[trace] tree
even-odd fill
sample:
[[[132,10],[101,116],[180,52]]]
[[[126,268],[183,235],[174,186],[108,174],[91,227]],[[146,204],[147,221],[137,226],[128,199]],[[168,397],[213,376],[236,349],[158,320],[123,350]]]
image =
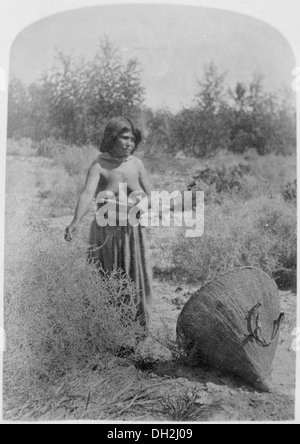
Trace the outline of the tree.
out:
[[[98,143],[100,138],[103,127],[103,123],[109,118],[118,115],[126,115],[135,118],[141,107],[144,97],[144,90],[142,86],[138,61],[135,59],[130,59],[123,65],[118,51],[107,38],[102,41],[94,60],[85,66],[80,80],[80,88],[84,95],[83,100],[84,106],[83,113],[85,117],[85,128],[87,135],[87,139],[91,142]]]
[[[9,138],[15,137],[18,138],[25,137],[29,137],[30,133],[28,125],[30,118],[30,111],[28,105],[30,99],[26,87],[17,79],[12,79],[10,83],[8,99],[8,127],[7,129]]]
[[[267,142],[270,146],[269,151],[273,151],[278,154],[291,154],[296,152],[297,141],[296,102],[292,89],[288,88],[284,88],[278,93],[276,115],[274,121],[274,126],[271,139]]]
[[[238,82],[234,91],[230,91],[231,102],[230,107],[230,135],[231,143],[230,148],[233,152],[242,153],[251,148],[255,148],[259,154],[263,155],[271,152],[284,153],[291,149],[291,146],[296,146],[296,128],[295,117],[292,108],[287,100],[282,100],[278,94],[274,94],[266,93],[263,88],[263,77],[259,75],[255,75],[248,87]],[[282,97],[287,97],[286,92]]]
[[[77,144],[90,143],[98,144],[102,136],[103,128],[110,117],[118,115],[125,115],[135,118],[143,102],[144,96],[144,90],[141,84],[141,79],[138,60],[133,59],[123,62],[117,49],[108,39],[103,39],[94,58],[88,62],[83,59],[76,59],[72,56],[57,51],[53,66],[49,72],[45,73],[39,81],[26,88],[18,81],[12,81],[10,89],[9,118],[9,136],[17,137],[21,134],[37,140],[51,136],[68,142]]]
[[[41,84],[39,94],[43,97],[48,108],[46,114],[50,126],[54,137],[74,143],[81,143],[85,141],[86,136],[84,132],[84,116],[82,112],[84,105],[84,94],[81,87],[81,79],[83,76],[83,69],[84,65],[74,60],[72,56],[57,52],[55,58],[55,62],[50,72],[44,75],[41,80]]]
[[[177,115],[175,129],[174,127],[175,138],[180,148],[198,157],[202,157],[213,154],[220,149],[227,148],[229,139],[229,132],[227,122],[227,115],[226,92],[224,85],[225,81],[225,74],[219,74],[216,66],[212,62],[206,69],[204,75],[204,79],[198,83],[200,90],[196,96],[195,102],[195,106],[184,110]]]
[[[229,134],[227,122],[227,102],[225,83],[225,74],[219,74],[216,66],[212,62],[206,70],[204,76],[204,80],[199,83],[201,89],[196,97],[198,112],[198,120],[199,142],[198,151],[203,155],[209,155],[220,149],[227,149],[229,138]]]

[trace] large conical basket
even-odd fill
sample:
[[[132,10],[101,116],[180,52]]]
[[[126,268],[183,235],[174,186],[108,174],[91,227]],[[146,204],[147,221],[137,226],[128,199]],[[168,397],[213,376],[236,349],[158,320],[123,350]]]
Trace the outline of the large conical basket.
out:
[[[186,354],[190,362],[194,364],[204,364],[236,375],[264,390],[268,379],[272,371],[272,365],[277,348],[279,331],[284,315],[280,311],[278,289],[274,281],[264,272],[255,268],[247,267],[237,269],[219,277],[194,293],[183,309],[179,317],[177,325],[177,337],[180,347]]]

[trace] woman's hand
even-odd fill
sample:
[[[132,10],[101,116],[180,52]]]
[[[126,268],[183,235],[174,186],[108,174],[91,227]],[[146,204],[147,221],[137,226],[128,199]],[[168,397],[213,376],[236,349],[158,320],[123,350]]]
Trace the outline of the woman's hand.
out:
[[[66,228],[64,238],[67,242],[71,242],[73,240],[73,236],[77,230],[78,229],[78,225],[75,223],[73,222]]]

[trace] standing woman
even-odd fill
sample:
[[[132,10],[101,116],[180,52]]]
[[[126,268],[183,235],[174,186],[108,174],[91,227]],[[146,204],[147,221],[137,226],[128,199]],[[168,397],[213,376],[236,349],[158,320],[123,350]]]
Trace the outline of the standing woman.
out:
[[[70,242],[82,219],[86,215],[95,196],[102,192],[111,192],[115,195],[117,207],[124,202],[124,195],[120,196],[120,184],[126,184],[127,198],[132,192],[145,193],[150,203],[151,188],[149,178],[141,160],[133,155],[141,140],[141,132],[134,125],[130,119],[123,117],[117,117],[110,120],[105,129],[104,136],[100,148],[100,154],[89,169],[85,185],[78,202],[73,220],[70,225],[66,228],[65,239]],[[137,290],[138,320],[146,330],[149,325],[149,308],[152,298],[152,275],[145,229],[140,226],[131,226],[128,221],[126,226],[99,226],[96,217],[92,223],[90,235],[90,246],[88,250],[88,259],[100,267],[106,272],[110,272],[116,269],[122,269],[135,284]],[[99,210],[104,202],[97,202]]]

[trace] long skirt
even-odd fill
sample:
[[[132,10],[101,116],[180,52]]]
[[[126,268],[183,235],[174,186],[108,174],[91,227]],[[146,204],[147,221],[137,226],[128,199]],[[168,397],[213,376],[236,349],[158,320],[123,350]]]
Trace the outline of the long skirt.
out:
[[[127,227],[113,226],[100,227],[95,219],[91,225],[90,240],[90,246],[88,250],[88,259],[100,267],[106,272],[111,272],[114,270],[123,270],[128,277],[133,281],[137,289],[136,300],[138,307],[137,319],[146,330],[149,326],[149,307],[152,301],[152,274],[149,251],[145,228],[140,226],[132,227],[129,223]]]

